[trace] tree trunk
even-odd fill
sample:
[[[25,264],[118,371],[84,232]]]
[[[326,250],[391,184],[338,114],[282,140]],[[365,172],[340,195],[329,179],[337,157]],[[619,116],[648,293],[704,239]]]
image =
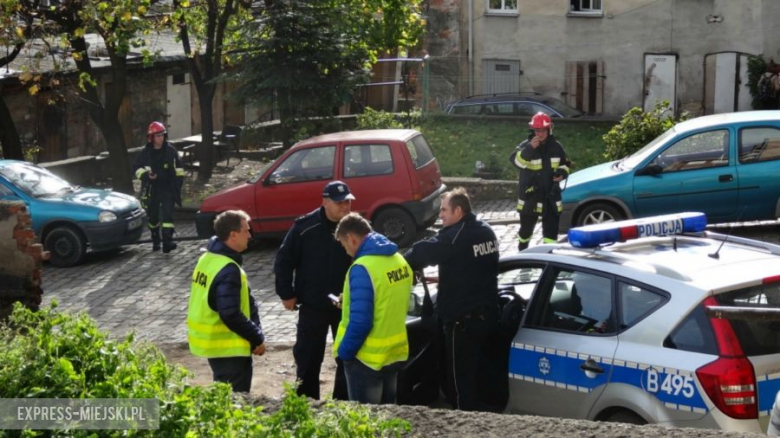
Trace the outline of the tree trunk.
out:
[[[134,191],[132,183],[131,168],[128,158],[126,145],[122,127],[116,115],[113,117],[106,117],[104,121],[104,125],[101,129],[109,151],[109,157],[107,161],[108,171],[106,175],[111,181],[112,189],[128,194],[133,195]]]
[[[211,178],[215,164],[215,154],[213,142],[213,134],[214,130],[213,119],[213,110],[212,105],[216,89],[215,85],[211,84],[203,84],[199,86],[196,81],[196,87],[198,94],[201,119],[201,133],[202,141],[195,154],[200,162],[198,170],[198,180],[201,182],[206,182]]]
[[[4,99],[0,94],[0,144],[2,144],[2,154],[3,158],[8,159],[24,160],[24,156],[21,145],[20,139],[10,112]]]
[[[97,88],[87,84],[80,94],[87,103],[87,108],[91,118],[99,128],[104,138],[109,155],[108,162],[108,171],[105,176],[111,179],[113,189],[127,194],[133,194],[133,189],[131,172],[125,140],[120,122],[118,118],[119,109],[125,92],[127,73],[126,59],[113,53],[109,50],[113,83],[105,90],[106,101],[105,105],[100,99]],[[96,78],[93,71],[88,56],[75,61],[79,71],[89,74],[91,78]],[[86,41],[82,38],[76,38],[71,41],[73,48],[82,53],[87,53]]]

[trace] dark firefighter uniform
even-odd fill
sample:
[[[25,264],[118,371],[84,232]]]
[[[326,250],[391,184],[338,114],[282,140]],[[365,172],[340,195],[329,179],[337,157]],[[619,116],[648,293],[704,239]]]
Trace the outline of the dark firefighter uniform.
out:
[[[174,204],[181,205],[181,189],[184,175],[184,171],[176,149],[166,141],[160,149],[155,149],[152,143],[148,143],[137,157],[133,165],[133,171],[136,178],[142,181],[140,199],[149,216],[149,226],[153,242],[153,250],[159,250],[162,233],[162,252],[167,253],[176,248],[176,244],[172,240],[174,232],[173,214]],[[155,180],[150,179],[151,173],[157,176]]]
[[[498,319],[498,287],[497,283],[499,254],[499,248],[497,238],[491,227],[472,213],[467,213],[459,222],[441,229],[435,237],[415,243],[404,256],[413,270],[418,271],[427,266],[439,265],[439,283],[436,303],[438,315],[444,326],[445,358],[444,369],[448,384],[447,391],[457,410],[490,410],[483,403],[492,397],[488,392],[496,390],[486,378],[491,366],[488,362],[490,354],[484,350],[496,328]]]
[[[510,156],[510,161],[519,171],[518,196],[517,210],[520,214],[519,251],[527,248],[539,216],[542,215],[542,222],[544,243],[551,243],[557,241],[560,214],[562,210],[561,193],[559,184],[553,181],[553,177],[559,175],[567,179],[569,171],[569,161],[562,146],[550,132],[545,142],[541,144],[535,149],[530,145],[530,140],[534,137],[533,132],[526,140],[519,144],[515,150]]]
[[[337,223],[329,221],[322,206],[312,212],[297,219],[287,234],[276,256],[274,267],[276,293],[283,301],[295,297],[300,306],[295,345],[293,351],[298,382],[297,393],[318,400],[320,396],[320,373],[325,351],[328,330],[335,339],[342,312],[333,305],[328,296],[341,294],[347,272],[353,261],[334,236]],[[333,393],[333,399],[348,400],[347,385],[342,361],[338,358]]]

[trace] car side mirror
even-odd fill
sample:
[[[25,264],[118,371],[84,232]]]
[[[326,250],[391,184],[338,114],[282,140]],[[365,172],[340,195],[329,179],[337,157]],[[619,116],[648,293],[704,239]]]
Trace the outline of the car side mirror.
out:
[[[638,170],[635,175],[638,176],[646,175],[655,176],[662,173],[664,169],[660,165],[656,164],[651,164],[647,166]]]

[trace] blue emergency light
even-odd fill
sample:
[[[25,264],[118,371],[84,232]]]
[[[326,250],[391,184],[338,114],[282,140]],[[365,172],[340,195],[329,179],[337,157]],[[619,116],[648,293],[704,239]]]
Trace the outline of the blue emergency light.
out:
[[[699,232],[705,230],[707,223],[706,214],[698,212],[687,212],[683,213],[666,215],[637,219],[591,225],[570,229],[568,233],[568,239],[571,245],[578,248],[592,248],[601,245],[622,242],[643,237],[672,235],[690,232]]]

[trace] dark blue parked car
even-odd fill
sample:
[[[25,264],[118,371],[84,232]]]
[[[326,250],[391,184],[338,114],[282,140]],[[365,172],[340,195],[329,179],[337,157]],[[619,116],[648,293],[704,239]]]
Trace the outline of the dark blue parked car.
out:
[[[30,213],[35,234],[51,254],[51,263],[56,266],[72,266],[81,262],[88,248],[94,251],[104,251],[137,241],[146,227],[147,216],[137,200],[131,196],[105,189],[88,189],[74,186],[45,169],[25,162],[9,160],[0,160],[0,200],[24,201]]]
[[[684,211],[703,211],[711,222],[724,222],[775,219],[780,216],[780,111],[754,111],[706,116],[689,120],[678,124],[635,153],[621,160],[602,164],[575,172],[563,184],[563,211],[561,219],[561,231],[577,226],[636,217],[645,217]]]

